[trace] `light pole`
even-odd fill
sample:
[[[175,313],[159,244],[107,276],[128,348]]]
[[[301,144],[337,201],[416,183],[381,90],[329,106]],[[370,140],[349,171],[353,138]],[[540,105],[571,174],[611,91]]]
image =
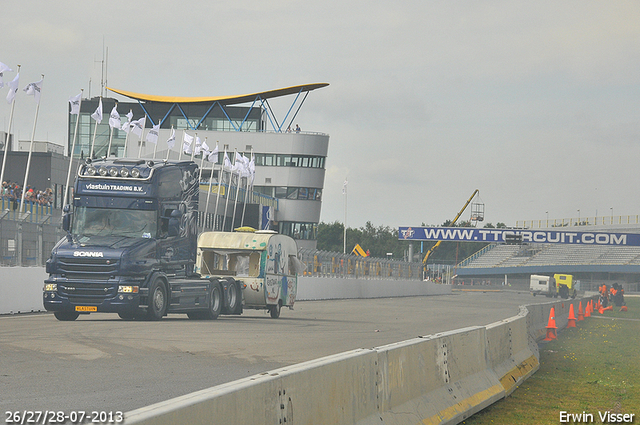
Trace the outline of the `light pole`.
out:
[[[346,254],[346,244],[347,222],[347,186],[348,182],[346,178],[343,184],[344,207],[344,220],[343,241],[343,254]]]
[[[580,225],[580,209],[577,210],[578,214],[578,225]]]
[[[611,213],[611,224],[613,224],[613,207],[610,207]]]

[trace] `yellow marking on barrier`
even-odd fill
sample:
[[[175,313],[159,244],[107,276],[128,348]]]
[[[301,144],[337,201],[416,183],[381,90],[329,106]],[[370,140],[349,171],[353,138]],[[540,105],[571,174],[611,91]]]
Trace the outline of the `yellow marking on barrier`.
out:
[[[533,355],[518,365],[501,378],[500,377],[500,382],[504,388],[508,394],[515,385],[516,385],[518,380],[536,368],[539,364],[538,359]]]
[[[503,387],[499,385],[495,385],[487,389],[479,392],[465,399],[460,402],[441,411],[436,415],[429,418],[423,419],[421,423],[425,425],[436,425],[449,420],[459,414],[467,411],[485,401],[503,392]]]

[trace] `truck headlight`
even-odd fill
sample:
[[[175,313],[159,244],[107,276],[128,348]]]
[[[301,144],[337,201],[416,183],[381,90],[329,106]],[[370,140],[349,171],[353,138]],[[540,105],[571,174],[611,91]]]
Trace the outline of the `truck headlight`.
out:
[[[121,293],[137,293],[139,292],[139,288],[138,286],[134,286],[120,285],[118,288],[118,292]]]
[[[45,284],[44,290],[53,292],[57,291],[57,284],[55,283],[47,283],[49,284]]]

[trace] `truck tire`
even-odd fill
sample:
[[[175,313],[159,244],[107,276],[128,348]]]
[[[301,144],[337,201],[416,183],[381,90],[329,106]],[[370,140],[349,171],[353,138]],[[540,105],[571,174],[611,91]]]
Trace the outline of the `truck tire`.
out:
[[[147,315],[147,319],[152,320],[160,320],[165,314],[167,308],[168,302],[167,290],[161,279],[156,277],[152,282],[149,288]]]
[[[278,303],[278,304],[270,306],[269,305],[269,309],[270,317],[274,319],[275,319],[279,318],[282,305],[280,300]]]
[[[209,299],[208,308],[205,314],[205,318],[211,320],[217,319],[221,312],[224,302],[223,292],[221,284],[216,280],[211,283],[210,290],[210,295]]]
[[[238,315],[242,314],[242,291],[240,287],[240,283],[232,278],[227,278],[227,288],[225,300],[225,305],[223,311],[225,314],[229,314]]]
[[[57,311],[53,313],[57,320],[62,321],[75,321],[79,316],[79,312]]]

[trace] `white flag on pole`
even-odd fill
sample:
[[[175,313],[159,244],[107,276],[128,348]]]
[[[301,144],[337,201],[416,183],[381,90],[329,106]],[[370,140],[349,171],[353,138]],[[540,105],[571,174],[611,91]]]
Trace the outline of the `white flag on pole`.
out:
[[[224,158],[224,167],[229,169],[233,169],[233,167],[228,156],[226,152],[225,151]]]
[[[196,136],[195,139],[195,150],[194,155],[199,155],[199,153],[203,150],[202,146],[202,142],[200,138]]]
[[[131,122],[133,117],[133,113],[131,109],[130,112],[126,114],[127,120],[122,126],[121,129],[127,133],[129,133],[131,129]]]
[[[145,127],[146,123],[146,114],[145,116],[139,119],[131,122],[131,131],[139,137],[141,138],[142,136],[142,132]]]
[[[175,137],[175,129],[172,128],[172,132],[169,139],[167,141],[167,145],[169,150],[173,149],[173,148],[175,145],[176,138]]]
[[[146,139],[146,141],[151,142],[149,143],[157,144],[159,133],[160,124],[155,124],[152,128],[147,134]]]
[[[19,72],[14,78],[8,85],[9,87],[9,91],[6,98],[8,103],[11,104],[17,93],[19,84]]]
[[[248,169],[250,174],[252,184],[255,177],[255,159],[253,153],[250,161],[248,165]]]
[[[218,143],[216,143],[216,146],[213,151],[208,154],[207,159],[208,161],[213,163],[217,163],[218,159],[219,148],[218,147]]]
[[[99,104],[96,110],[91,116],[98,124],[100,124],[102,120],[103,111],[102,106],[102,102],[100,97]]]
[[[82,92],[76,96],[70,97],[69,100],[71,110],[70,114],[77,115],[79,114],[80,110],[80,104]]]
[[[184,131],[183,142],[183,152],[186,154],[191,154],[192,152],[191,146],[193,142],[194,138],[194,137],[189,135],[185,132]]]
[[[0,63],[0,87],[1,89],[4,85],[3,79],[2,79],[4,71],[5,72],[12,72],[12,69],[11,69],[5,64],[1,62]]]
[[[119,114],[117,110],[117,105],[115,105],[112,110],[110,114],[109,122],[109,126],[112,128],[118,128],[118,130],[121,126],[121,119]]]
[[[210,151],[210,149],[206,142],[206,138],[204,142],[202,142],[201,149],[203,153],[203,156],[205,156],[209,155]]]
[[[37,103],[39,103],[41,91],[43,81],[41,78],[41,80],[37,82],[30,83],[22,90],[28,95],[33,95],[36,102]]]

